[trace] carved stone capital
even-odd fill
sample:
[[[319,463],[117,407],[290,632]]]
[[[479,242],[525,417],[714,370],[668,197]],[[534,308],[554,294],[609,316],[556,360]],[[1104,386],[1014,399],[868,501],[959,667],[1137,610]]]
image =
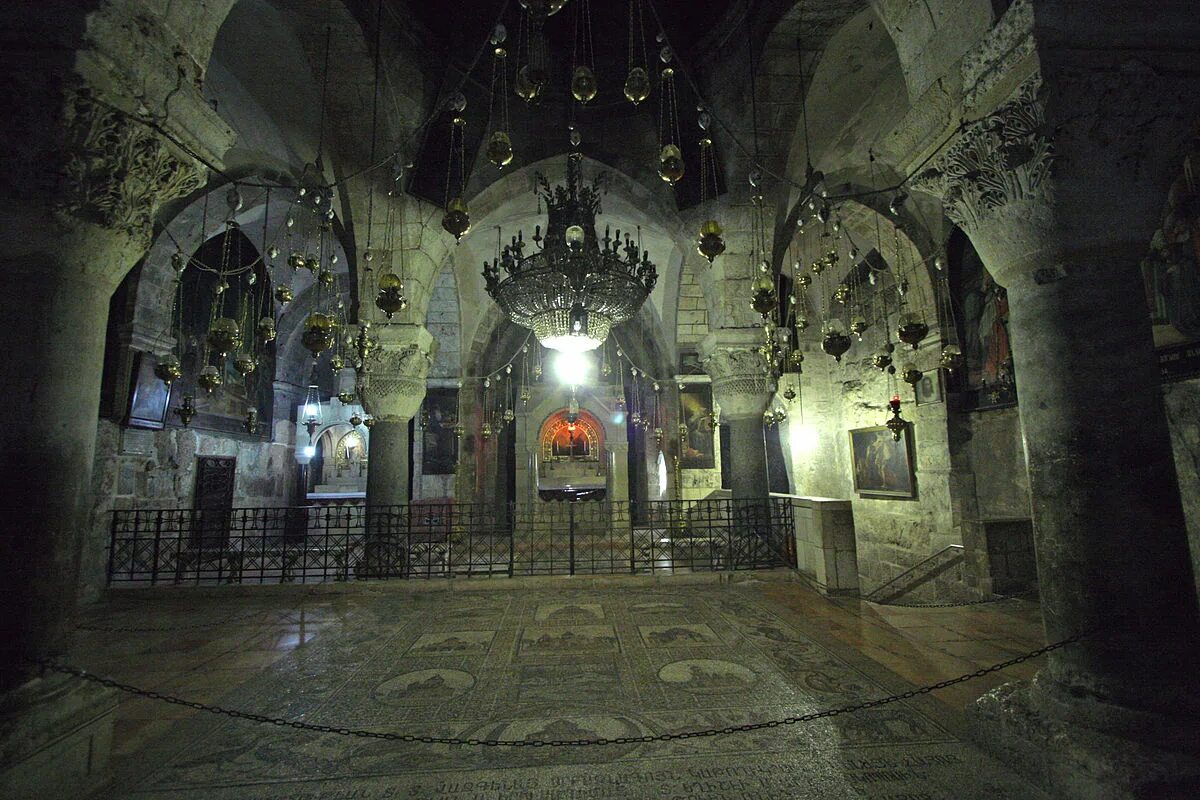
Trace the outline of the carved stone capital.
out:
[[[1040,78],[1036,76],[1021,84],[1013,98],[984,119],[969,127],[958,141],[927,170],[914,179],[913,187],[942,199],[947,216],[970,235],[1006,206],[1023,201],[1042,201],[1047,199],[1048,181],[1054,157],[1051,139],[1046,127],[1044,111],[1038,97]]]
[[[426,380],[436,352],[436,342],[426,328],[415,325],[393,325],[381,330],[379,346],[371,355],[365,368],[359,378],[358,389],[365,410],[381,421],[407,421],[417,415],[426,393]]]
[[[139,242],[148,244],[155,215],[162,204],[199,189],[203,184],[202,168],[198,162],[185,155],[149,127],[133,120],[97,99],[88,91],[69,93],[64,110],[59,185],[50,198],[55,210],[124,234]]]
[[[730,419],[761,417],[775,392],[776,383],[760,350],[762,335],[759,329],[725,329],[709,335],[702,344],[702,365],[711,378],[715,402],[720,406],[722,417]]]

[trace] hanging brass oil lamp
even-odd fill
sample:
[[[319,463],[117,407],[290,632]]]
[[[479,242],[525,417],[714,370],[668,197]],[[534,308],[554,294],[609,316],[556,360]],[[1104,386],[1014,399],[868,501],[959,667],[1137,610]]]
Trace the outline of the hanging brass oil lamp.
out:
[[[910,363],[903,367],[901,374],[902,380],[915,388],[918,383],[923,379],[923,372]]]
[[[276,325],[274,319],[270,317],[263,317],[258,322],[256,328],[256,333],[260,343],[265,344],[275,340],[277,335]]]
[[[222,317],[215,320],[210,327],[206,337],[206,341],[211,349],[223,358],[238,347],[241,343],[241,334],[237,322],[227,317]]]
[[[852,343],[850,337],[841,329],[839,321],[835,320],[826,324],[823,335],[822,344],[823,351],[834,357],[836,362],[840,363],[844,354],[850,349]]]
[[[168,385],[182,376],[182,370],[180,362],[177,356],[172,353],[167,353],[159,358],[155,366],[154,371],[155,376]]]
[[[898,338],[916,350],[921,342],[929,332],[929,326],[916,314],[911,311],[901,315],[897,332]]]
[[[572,74],[571,87],[572,96],[579,102],[585,104],[596,98],[598,90],[596,78],[592,69],[585,65],[576,66]]]
[[[726,248],[726,244],[722,236],[722,229],[719,223],[715,220],[710,219],[703,223],[700,229],[700,234],[697,244],[697,249],[699,253],[708,259],[710,263],[714,262],[715,258],[724,252]]]
[[[197,377],[197,384],[208,393],[211,394],[213,390],[219,387],[223,384],[223,379],[221,373],[215,365],[204,365]]]
[[[386,316],[390,320],[394,314],[405,309],[407,305],[407,299],[403,296],[404,285],[400,278],[392,272],[388,271],[380,276],[375,301],[376,305]]]
[[[775,289],[775,280],[764,263],[760,268],[758,276],[755,280],[752,289],[751,307],[764,318],[778,307],[778,300]]]
[[[329,315],[319,312],[313,312],[306,320],[301,339],[303,344],[312,354],[315,359],[319,354],[333,345],[335,336],[334,320]]]
[[[645,69],[639,66],[630,68],[624,87],[624,93],[627,99],[635,106],[646,100],[650,95],[652,88],[648,73]]]
[[[506,166],[514,160],[514,151],[511,138],[506,131],[495,131],[489,139],[486,149],[486,158],[498,168]]]
[[[460,196],[450,200],[442,221],[442,227],[458,241],[471,230],[471,223],[468,206]]]
[[[234,366],[238,373],[244,377],[252,373],[257,366],[257,362],[253,354],[246,352],[242,352],[237,355],[234,360]]]

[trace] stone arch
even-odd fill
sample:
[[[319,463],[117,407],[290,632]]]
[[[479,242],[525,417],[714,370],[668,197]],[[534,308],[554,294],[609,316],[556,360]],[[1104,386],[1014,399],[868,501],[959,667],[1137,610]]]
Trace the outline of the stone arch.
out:
[[[586,441],[584,460],[599,460],[605,444],[604,424],[590,411],[581,408],[575,421],[569,420],[567,409],[561,409],[548,415],[540,425],[537,439],[540,460],[549,461],[562,457],[563,433],[565,429],[567,438],[573,441],[582,436]],[[573,459],[578,448],[572,445],[570,454],[566,457]]]

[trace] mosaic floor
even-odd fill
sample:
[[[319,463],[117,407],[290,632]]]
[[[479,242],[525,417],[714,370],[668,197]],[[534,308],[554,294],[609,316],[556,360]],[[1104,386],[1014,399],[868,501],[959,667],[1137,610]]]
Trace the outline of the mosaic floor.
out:
[[[241,710],[326,724],[430,735],[488,739],[608,738],[727,726],[803,713],[885,695],[959,674],[1038,646],[1036,607],[1021,602],[954,610],[881,609],[852,601],[831,603],[797,584],[772,581],[697,585],[677,579],[586,589],[569,579],[530,586],[508,580],[500,590],[408,592],[377,584],[334,594],[288,587],[268,593],[170,592],[119,598],[94,625],[179,626],[234,617],[228,626],[144,633],[83,633],[72,656],[79,665],[137,685]],[[124,699],[118,712],[113,783],[103,797],[370,800],[389,798],[535,799],[544,798],[954,798],[1039,798],[1043,795],[964,741],[959,707],[1003,678],[956,687],[953,692],[797,726],[682,741],[581,748],[490,749],[383,742],[255,725],[136,698]],[[1007,676],[1028,676],[1032,666]]]

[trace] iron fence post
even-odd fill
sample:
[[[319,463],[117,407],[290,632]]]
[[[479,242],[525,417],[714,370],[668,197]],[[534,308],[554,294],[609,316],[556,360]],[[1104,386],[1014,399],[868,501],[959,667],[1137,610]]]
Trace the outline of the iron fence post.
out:
[[[162,517],[162,511],[158,511],[156,515],[156,520],[154,540],[152,551],[151,585],[157,585],[158,580],[159,562],[159,552],[161,539]],[[135,524],[136,522],[137,512],[135,512]]]
[[[568,507],[569,511],[569,575],[575,575],[575,517],[574,512],[575,510],[573,502],[569,501]]]

